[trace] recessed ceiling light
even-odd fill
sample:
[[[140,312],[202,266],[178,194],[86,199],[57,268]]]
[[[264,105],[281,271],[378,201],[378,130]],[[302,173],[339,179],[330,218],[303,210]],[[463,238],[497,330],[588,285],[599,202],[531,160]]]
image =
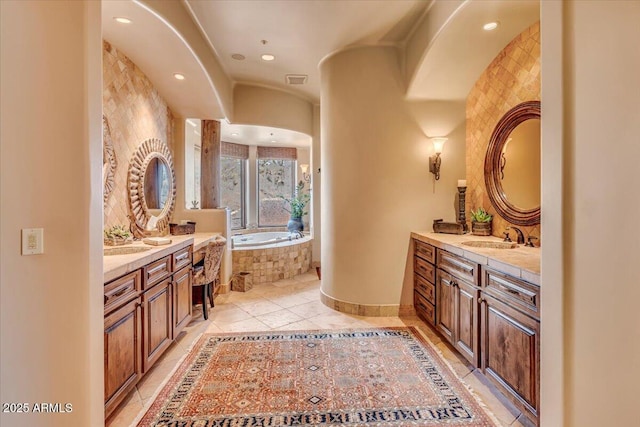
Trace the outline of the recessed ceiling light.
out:
[[[262,60],[267,61],[273,61],[275,58],[275,56],[271,54],[264,54],[261,56]]]
[[[123,17],[114,17],[113,19],[117,21],[118,23],[127,24],[133,23],[132,22],[129,18]]]
[[[178,73],[174,73],[174,77],[178,80],[184,80],[185,78],[186,77],[182,74]]]
[[[236,54],[232,54],[231,57],[236,60],[244,60],[245,58],[245,56],[241,54],[235,53]]]
[[[483,25],[483,29],[486,31],[490,31],[494,30],[499,26],[499,22],[490,22]]]
[[[272,143],[276,143],[278,141],[274,140],[271,140]]]
[[[234,132],[235,133],[231,133],[231,136],[238,136],[238,133]]]

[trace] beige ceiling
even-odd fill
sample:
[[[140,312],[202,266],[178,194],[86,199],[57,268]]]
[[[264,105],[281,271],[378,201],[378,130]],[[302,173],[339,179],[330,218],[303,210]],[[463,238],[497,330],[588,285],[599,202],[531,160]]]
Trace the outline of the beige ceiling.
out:
[[[102,24],[103,38],[120,50],[136,64],[152,82],[173,111],[184,117],[219,118],[224,117],[213,88],[204,71],[189,47],[174,30],[153,13],[141,5],[130,0],[110,0],[102,2]],[[115,21],[114,17],[126,17],[133,21],[129,24],[122,24]],[[185,80],[179,81],[174,78],[174,73],[181,73],[186,76]]]
[[[228,83],[245,83],[287,90],[315,103],[320,100],[320,76],[318,65],[326,56],[350,46],[365,45],[395,45],[402,49],[419,35],[426,22],[431,28],[432,39],[424,42],[424,52],[407,84],[407,97],[413,99],[465,99],[471,87],[493,58],[521,31],[539,19],[539,2],[535,0],[438,0],[434,3],[430,0],[218,0],[214,1],[181,0],[188,22],[190,14],[193,23],[207,40],[215,57],[221,65]],[[103,0],[103,36],[132,59],[150,79],[175,113],[181,117],[220,119],[224,116],[210,77],[183,38],[168,22],[150,10],[155,4],[148,0]],[[224,136],[231,141],[247,138],[264,143],[271,143],[270,133],[280,132],[280,136],[273,139],[284,145],[308,146],[309,140],[294,132],[288,135],[286,130],[224,124]],[[309,76],[307,84],[294,86],[285,85],[285,74],[305,74]],[[449,6],[451,11],[436,24],[430,18],[438,6]],[[499,28],[492,33],[482,32],[482,24],[493,20],[501,21]],[[135,21],[129,25],[119,24],[113,20],[117,16],[126,16]],[[264,52],[276,55],[275,61],[265,62],[259,58]],[[176,81],[173,76],[176,71],[188,76],[185,81]],[[238,62],[230,57],[235,53],[243,54],[246,59]],[[230,137],[232,126],[241,138]],[[447,5],[437,2],[453,1]]]
[[[258,83],[294,91],[317,103],[320,95],[320,79],[318,65],[322,58],[331,53],[353,44],[397,44],[404,41],[417,20],[428,6],[429,1],[419,0],[395,0],[391,1],[367,0],[301,1],[284,0],[248,1],[218,0],[214,1],[185,0],[193,16],[214,47],[223,66],[235,82]],[[304,74],[309,76],[307,85],[298,86],[285,85],[285,74]],[[263,61],[260,56],[265,53],[274,54],[276,59],[270,62]],[[240,61],[232,59],[231,54],[243,54],[247,59]],[[266,40],[268,44],[262,44],[260,40]]]
[[[427,47],[421,63],[408,87],[408,97],[415,99],[446,100],[464,100],[481,74],[502,49],[521,32],[539,20],[539,0],[476,0],[465,2],[447,21]],[[483,25],[489,22],[499,22],[498,28],[492,31],[483,31]]]

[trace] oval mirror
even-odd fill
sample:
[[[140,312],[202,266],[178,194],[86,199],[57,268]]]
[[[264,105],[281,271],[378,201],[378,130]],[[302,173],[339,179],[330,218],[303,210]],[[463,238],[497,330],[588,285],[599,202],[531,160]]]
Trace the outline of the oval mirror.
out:
[[[166,234],[175,203],[176,191],[175,175],[170,150],[163,142],[157,139],[149,139],[142,143],[132,157],[128,174],[129,214],[132,224],[133,233],[137,237]]]
[[[508,111],[497,124],[490,140],[485,160],[485,182],[490,200],[497,212],[509,222],[518,225],[530,226],[540,223],[540,101],[529,101],[520,104]]]
[[[170,182],[170,177],[169,166],[165,161],[159,157],[154,157],[148,164],[144,176],[144,192],[146,204],[148,209],[158,211],[152,213],[159,214],[161,210],[169,200]]]

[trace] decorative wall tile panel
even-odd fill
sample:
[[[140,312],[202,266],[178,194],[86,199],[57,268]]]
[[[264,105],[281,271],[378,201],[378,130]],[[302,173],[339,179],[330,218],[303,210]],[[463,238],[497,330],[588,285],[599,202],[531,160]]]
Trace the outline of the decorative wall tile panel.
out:
[[[131,157],[143,141],[154,137],[166,143],[174,155],[173,136],[174,118],[167,104],[144,73],[127,57],[108,42],[103,40],[103,113],[108,120],[118,165],[115,172],[113,192],[106,202],[104,213],[104,228],[119,224],[129,225],[127,186],[127,175]]]
[[[538,22],[525,30],[510,42],[496,57],[479,78],[467,97],[466,112],[466,145],[467,185],[466,212],[481,206],[494,215],[493,234],[500,237],[505,228],[510,225],[505,219],[497,215],[490,202],[484,181],[484,166],[485,156],[492,133],[497,123],[508,110],[525,101],[540,100],[540,31]],[[540,225],[530,227],[520,227],[525,234],[540,236]]]

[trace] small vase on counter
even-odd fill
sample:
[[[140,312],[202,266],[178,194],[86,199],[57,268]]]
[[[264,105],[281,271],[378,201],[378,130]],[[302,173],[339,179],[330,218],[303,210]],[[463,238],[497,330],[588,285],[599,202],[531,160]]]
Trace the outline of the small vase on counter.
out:
[[[472,234],[475,235],[484,236],[488,236],[492,235],[492,221],[486,222],[478,222],[472,221]]]

